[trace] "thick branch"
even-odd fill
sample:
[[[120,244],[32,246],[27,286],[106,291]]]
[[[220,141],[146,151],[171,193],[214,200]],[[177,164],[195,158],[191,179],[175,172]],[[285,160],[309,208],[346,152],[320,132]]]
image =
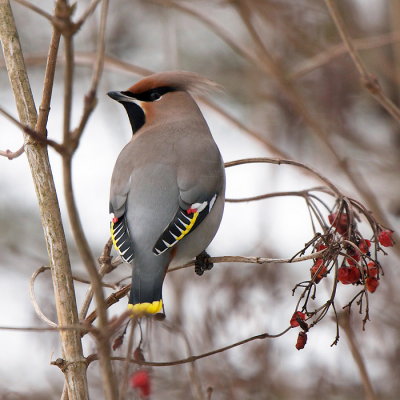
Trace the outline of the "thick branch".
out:
[[[32,176],[38,199],[52,273],[59,326],[78,325],[78,318],[73,281],[68,253],[58,203],[47,152],[47,148],[37,143],[29,136],[25,134],[25,150],[31,170]],[[19,39],[9,1],[5,0],[0,0],[0,37],[11,84],[14,94],[21,123],[34,129],[37,121],[37,115],[24,62]],[[88,399],[88,391],[86,377],[86,368],[82,351],[80,332],[76,330],[64,330],[60,331],[62,356],[71,365],[64,372],[68,386],[69,400]]]

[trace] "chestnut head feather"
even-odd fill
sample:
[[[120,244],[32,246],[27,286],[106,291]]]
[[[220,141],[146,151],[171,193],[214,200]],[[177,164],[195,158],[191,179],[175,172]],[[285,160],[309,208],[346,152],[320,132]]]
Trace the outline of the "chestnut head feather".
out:
[[[169,72],[164,72],[153,74],[144,78],[128,89],[127,91],[133,94],[138,94],[143,93],[149,90],[164,87],[169,87],[179,91],[180,90],[189,92],[195,95],[207,94],[212,90],[222,90],[222,86],[211,80],[196,73],[185,71],[167,71]]]

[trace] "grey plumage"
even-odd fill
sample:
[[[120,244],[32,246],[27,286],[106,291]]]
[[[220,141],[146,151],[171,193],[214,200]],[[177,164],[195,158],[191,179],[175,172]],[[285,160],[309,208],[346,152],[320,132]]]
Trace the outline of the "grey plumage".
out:
[[[134,311],[144,311],[157,312],[161,306],[162,284],[168,266],[184,263],[200,254],[209,244],[217,232],[222,216],[224,204],[225,176],[222,158],[199,108],[188,91],[202,91],[218,87],[215,83],[194,73],[177,71],[152,75],[140,81],[125,92],[110,92],[109,96],[123,104],[128,113],[134,134],[117,159],[112,177],[110,195],[110,211],[115,221],[124,217],[133,255],[133,270],[130,303]],[[180,209],[189,217],[184,221],[189,228],[184,227],[178,222],[172,236],[163,236],[163,232],[171,225]],[[161,254],[155,247],[157,239],[164,247]],[[188,233],[178,240],[174,239],[187,229]],[[170,247],[167,237],[176,242]],[[199,213],[194,206],[205,209]]]

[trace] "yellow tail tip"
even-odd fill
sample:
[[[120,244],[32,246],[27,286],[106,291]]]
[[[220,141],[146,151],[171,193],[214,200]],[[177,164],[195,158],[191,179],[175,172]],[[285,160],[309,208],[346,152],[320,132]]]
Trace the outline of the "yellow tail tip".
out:
[[[147,314],[145,313],[155,314],[159,312],[162,308],[162,300],[158,301],[155,301],[151,303],[139,303],[134,305],[130,304],[128,304],[128,310],[132,310],[132,314]]]

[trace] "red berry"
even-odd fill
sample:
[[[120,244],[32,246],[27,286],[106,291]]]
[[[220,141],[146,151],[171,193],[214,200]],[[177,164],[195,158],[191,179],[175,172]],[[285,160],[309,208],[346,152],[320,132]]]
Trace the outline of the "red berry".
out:
[[[359,270],[356,266],[351,266],[353,267],[342,267],[338,269],[338,279],[341,283],[346,285],[349,284],[353,284],[358,282],[361,276],[361,274]]]
[[[327,272],[327,267],[323,265],[322,266],[322,267],[318,274],[315,278],[314,281],[315,283],[319,283],[324,276],[326,276]],[[323,261],[322,259],[317,259],[316,263],[314,265],[310,270],[311,274],[311,278],[312,280],[320,267]]]
[[[342,214],[338,217],[337,218],[338,211],[334,213],[329,215],[328,218],[329,222],[331,223],[333,227],[336,227],[337,232],[342,235],[346,233],[348,228],[348,221],[347,214],[345,213],[340,213]]]
[[[371,242],[369,240],[361,238],[358,246],[360,250],[363,254],[367,254],[371,246]]]
[[[379,270],[377,264],[374,262],[372,261],[368,263],[368,267],[366,272],[369,277],[373,278],[377,276]]]
[[[299,332],[298,338],[297,341],[296,346],[295,346],[297,350],[300,350],[304,348],[307,341],[307,334],[304,332]]]
[[[338,279],[341,283],[346,285],[351,283],[350,282],[349,280],[350,278],[350,271],[348,267],[340,267],[338,270]]]
[[[150,377],[148,372],[144,370],[138,370],[131,375],[130,381],[130,385],[134,388],[139,389],[142,397],[147,397],[149,396],[151,392],[150,387]]]
[[[349,283],[354,284],[358,282],[360,280],[361,274],[359,270],[356,266],[354,266],[349,268]]]
[[[304,321],[305,319],[305,314],[299,311],[298,311],[294,313],[290,321],[290,324],[292,328],[299,326],[299,322],[296,320],[299,319]]]
[[[366,286],[367,290],[371,293],[374,293],[379,285],[379,282],[377,278],[368,277],[366,280]]]
[[[393,246],[392,232],[389,230],[383,230],[379,233],[378,238],[378,239],[381,245],[385,247],[389,247]]]
[[[337,214],[337,212],[333,213],[328,216],[329,223],[332,225],[336,218]],[[335,226],[337,225],[337,221],[336,220]]]
[[[346,257],[347,261],[350,266],[355,266],[356,264],[356,262],[360,261],[360,256],[358,252],[352,248],[351,247],[348,251],[347,249],[347,255],[351,256],[353,258]],[[354,259],[355,261],[352,260]]]
[[[316,249],[318,252],[323,250],[327,248],[327,246],[322,243],[318,243],[316,247]]]

